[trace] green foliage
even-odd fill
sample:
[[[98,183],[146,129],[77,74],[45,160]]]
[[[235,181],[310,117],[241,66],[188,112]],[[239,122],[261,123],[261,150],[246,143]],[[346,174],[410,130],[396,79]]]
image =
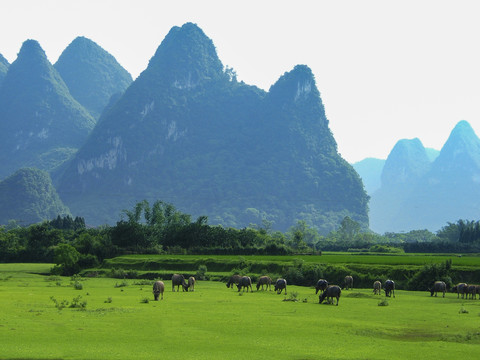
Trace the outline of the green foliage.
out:
[[[206,274],[207,272],[207,266],[203,265],[199,265],[199,266],[195,275],[195,278],[199,280],[208,280],[208,278]]]
[[[50,219],[58,215],[69,216],[70,212],[67,207],[63,204],[57,193],[47,172],[41,170],[30,168],[25,168],[17,171],[12,175],[0,182],[0,224],[6,224],[11,220],[15,220],[24,226]]]

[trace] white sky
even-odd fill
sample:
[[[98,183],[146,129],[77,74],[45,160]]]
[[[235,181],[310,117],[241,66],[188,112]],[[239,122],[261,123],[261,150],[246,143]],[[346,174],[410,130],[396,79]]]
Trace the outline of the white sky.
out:
[[[480,131],[480,0],[405,0],[401,1],[379,0],[300,0],[294,1],[272,0],[202,0],[0,0],[0,52],[10,63],[14,61],[23,41],[30,39],[38,40],[51,62],[55,63],[61,53],[76,36],[86,36],[112,54],[135,78],[146,68],[149,60],[172,26],[180,26],[187,22],[195,22],[214,43],[222,63],[234,68],[239,79],[267,90],[284,73],[298,64],[307,64],[313,71],[339,151],[348,162],[355,162],[368,157],[386,158],[397,140],[418,137],[426,147],[440,149],[459,120],[467,120],[476,131]]]

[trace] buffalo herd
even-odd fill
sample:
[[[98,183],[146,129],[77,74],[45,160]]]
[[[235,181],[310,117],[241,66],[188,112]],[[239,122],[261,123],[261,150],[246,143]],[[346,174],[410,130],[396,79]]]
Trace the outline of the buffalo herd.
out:
[[[319,279],[315,286],[315,295],[320,292],[319,299],[319,303],[322,303],[326,298],[328,303],[333,304],[335,298],[337,307],[343,289],[340,286],[331,284],[325,279]],[[460,283],[451,288],[451,292],[457,293],[457,298],[468,299],[476,299],[478,294],[480,300],[480,285],[476,285]],[[247,290],[247,292],[253,292],[252,285],[252,279],[248,276],[243,276],[235,274],[230,277],[226,283],[227,288],[233,288],[233,284],[237,286],[238,292]],[[188,292],[189,290],[194,291],[196,279],[193,276],[189,277],[187,282],[182,274],[174,274],[172,277],[172,292],[175,292],[175,285],[178,293],[179,287],[182,286],[182,290]],[[373,283],[373,293],[380,296],[383,287],[386,297],[391,297],[395,298],[395,281],[388,279],[383,284],[378,280]],[[440,293],[444,298],[448,288],[444,281],[435,281],[431,288],[427,288],[433,297]],[[259,277],[256,285],[257,291],[262,290],[271,290],[272,280],[268,275]],[[160,296],[162,300],[165,287],[163,281],[156,281],[153,285],[154,300],[158,300]],[[287,280],[279,277],[274,284],[274,291],[280,295],[284,289],[287,295]],[[344,279],[344,290],[353,289],[353,276],[347,275]]]

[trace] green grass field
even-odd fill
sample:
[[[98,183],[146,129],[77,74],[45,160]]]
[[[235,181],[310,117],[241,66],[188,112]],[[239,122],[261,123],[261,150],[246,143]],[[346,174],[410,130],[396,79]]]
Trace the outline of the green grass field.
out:
[[[146,280],[124,280],[105,278],[82,279],[83,290],[74,290],[70,278],[51,277],[28,273],[28,265],[0,264],[0,359],[9,359],[383,359],[452,359],[477,358],[480,351],[480,300],[463,300],[450,293],[444,298],[430,297],[430,293],[397,291],[395,299],[388,299],[388,306],[377,305],[386,297],[373,295],[371,289],[356,289],[352,291],[343,291],[339,306],[319,304],[313,288],[288,286],[288,295],[278,295],[271,291],[240,293],[228,288],[221,282],[198,282],[194,293],[172,292],[171,283],[167,280],[164,301],[153,302],[152,286]],[[84,310],[66,307],[60,310],[56,307],[52,297],[59,303],[77,298],[79,302],[87,301]],[[32,271],[41,273],[41,265],[33,264]],[[282,301],[293,298],[295,293],[297,301]]]

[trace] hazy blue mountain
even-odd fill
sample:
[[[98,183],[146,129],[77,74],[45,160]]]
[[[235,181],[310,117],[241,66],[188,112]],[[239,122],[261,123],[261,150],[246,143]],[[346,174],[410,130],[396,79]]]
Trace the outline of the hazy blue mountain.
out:
[[[10,65],[8,61],[0,54],[0,87],[2,83],[4,78],[6,75],[9,65]]]
[[[254,223],[261,224],[263,218],[272,222],[275,229],[285,229],[301,218],[325,231],[333,229],[347,215],[367,226],[367,198],[360,178],[351,166],[339,156],[334,139],[329,129],[322,102],[311,71],[307,66],[299,66],[281,76],[268,92],[237,81],[231,72],[225,71],[212,42],[196,24],[187,23],[181,27],[172,28],[150,61],[147,69],[132,83],[119,100],[105,110],[94,131],[59,180],[58,191],[73,212],[84,217],[89,224],[100,224],[117,220],[122,209],[129,209],[141,199],[165,201],[194,216],[207,215],[210,223],[239,227]]]
[[[106,51],[93,41],[84,37],[76,37],[63,52],[54,66],[61,76],[67,85],[72,96],[81,104],[97,119],[109,101],[112,95],[121,92],[125,91],[132,81],[132,77],[116,60],[111,54]]]
[[[373,194],[376,190],[380,188],[381,184],[381,176],[384,165],[386,161],[385,159],[369,158],[360,161],[353,164],[352,165],[362,179],[366,190],[369,195]]]
[[[480,185],[480,140],[467,121],[461,121],[455,127],[433,163],[429,163],[428,158],[418,145],[415,151],[396,153],[397,166],[387,167],[391,156],[387,160],[382,177],[382,188],[372,195],[370,207],[370,223],[373,230],[378,232],[420,229],[438,230],[449,222],[454,222],[460,219],[477,219],[480,215]],[[402,163],[409,166],[398,166],[398,159],[402,159]]]
[[[431,162],[432,162],[439,156],[440,152],[441,151],[431,148],[425,148],[428,157]]]
[[[43,50],[36,40],[27,40],[23,44],[17,58],[10,66],[0,89],[0,178],[10,175],[16,170],[23,167],[34,167],[50,170],[58,165],[71,155],[78,147],[82,145],[95,124],[95,120],[77,101],[73,99],[61,77],[49,62]]]
[[[44,220],[51,220],[59,215],[64,216],[71,214],[68,208],[64,206],[57,193],[47,172],[31,168],[25,168],[17,171],[12,175],[0,182],[0,224],[7,224],[9,220],[15,220],[22,226],[40,222]]]

